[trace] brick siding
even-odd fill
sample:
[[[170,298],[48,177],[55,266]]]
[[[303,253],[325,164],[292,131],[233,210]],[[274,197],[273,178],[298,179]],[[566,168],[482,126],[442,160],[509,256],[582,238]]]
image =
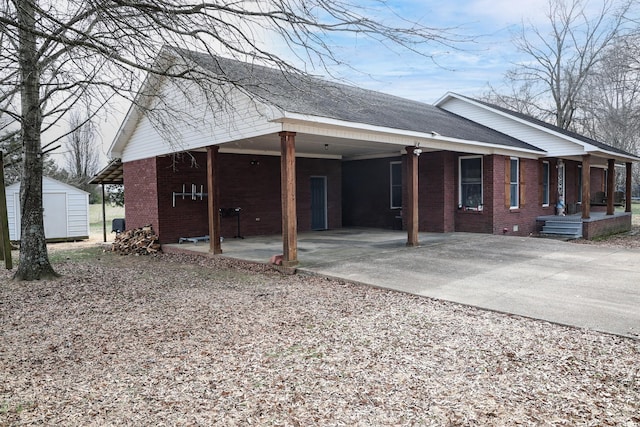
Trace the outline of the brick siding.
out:
[[[184,185],[186,192],[191,193],[191,185],[195,184],[197,192],[207,192],[207,182],[206,153],[195,152],[175,157],[167,156],[124,163],[127,229],[152,223],[162,243],[176,242],[181,237],[208,235],[208,212],[207,197],[193,199],[176,195],[174,208],[172,192],[181,193]],[[277,234],[281,233],[280,164],[280,158],[275,156],[254,156],[221,153],[218,157],[219,205],[222,209],[240,207],[240,232],[243,236]],[[310,176],[327,176],[328,228],[338,228],[342,226],[341,200],[342,182],[340,161],[298,158],[296,162],[298,229],[302,231],[311,230],[310,192]],[[224,238],[237,236],[237,217],[222,217],[221,222],[221,233]]]

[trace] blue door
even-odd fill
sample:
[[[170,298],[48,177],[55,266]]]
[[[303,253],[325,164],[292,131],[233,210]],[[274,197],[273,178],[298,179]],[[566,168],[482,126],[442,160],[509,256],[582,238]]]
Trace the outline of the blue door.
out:
[[[323,230],[327,229],[327,205],[326,182],[326,177],[322,176],[323,177],[311,177],[311,226],[312,230]]]

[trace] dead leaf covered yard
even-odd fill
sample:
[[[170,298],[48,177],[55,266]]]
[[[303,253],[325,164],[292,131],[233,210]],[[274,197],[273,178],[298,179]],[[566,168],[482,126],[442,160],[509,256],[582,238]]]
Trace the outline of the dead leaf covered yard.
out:
[[[227,260],[164,255],[153,257],[119,257],[90,247],[67,257],[63,251],[53,254],[56,269],[65,276],[56,281],[13,283],[9,271],[0,272],[0,425],[442,425],[606,425],[629,426],[640,425],[640,342],[378,289],[309,276],[282,276],[264,267]]]

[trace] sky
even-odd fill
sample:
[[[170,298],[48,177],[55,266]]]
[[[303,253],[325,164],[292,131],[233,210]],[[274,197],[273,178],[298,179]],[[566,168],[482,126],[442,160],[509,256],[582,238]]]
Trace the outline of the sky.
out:
[[[436,29],[449,28],[458,35],[475,40],[471,43],[461,43],[456,51],[436,44],[424,46],[425,53],[434,55],[435,60],[397,48],[387,50],[379,44],[375,44],[351,37],[334,38],[332,42],[337,53],[349,65],[332,69],[332,76],[357,86],[432,104],[449,91],[473,97],[487,92],[489,83],[495,87],[500,87],[504,74],[512,64],[522,60],[512,42],[512,34],[521,29],[523,24],[545,25],[549,0],[386,0],[390,9],[381,9],[378,17],[390,23],[395,19],[394,13],[425,26]],[[102,156],[101,167],[107,164],[107,152],[127,108],[119,108],[120,113],[100,125],[101,152]],[[358,5],[368,0],[355,0]],[[322,71],[312,71],[314,75]]]
[[[492,86],[501,86],[506,71],[515,63],[526,59],[519,54],[512,41],[513,34],[521,30],[523,23],[527,25],[544,26],[547,22],[548,0],[542,0],[397,0],[388,0],[389,5],[401,15],[432,28],[451,28],[451,32],[473,39],[473,42],[461,43],[458,50],[435,45],[424,46],[425,54],[434,53],[435,62],[428,58],[397,49],[388,51],[378,46],[363,46],[362,42],[355,48],[346,41],[345,55],[357,73],[344,69],[346,79],[358,86],[429,103],[435,102],[448,91],[456,92],[470,96],[477,96],[487,91],[489,82]]]

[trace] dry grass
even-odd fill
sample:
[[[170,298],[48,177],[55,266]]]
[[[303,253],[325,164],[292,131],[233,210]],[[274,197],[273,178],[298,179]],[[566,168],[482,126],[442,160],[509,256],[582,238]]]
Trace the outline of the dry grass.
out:
[[[57,281],[12,283],[4,270],[0,276],[0,425],[342,425],[603,425],[640,426],[640,342],[592,332],[317,277],[277,275],[266,267],[226,260],[163,255],[158,257],[118,257],[92,248],[57,253],[56,269],[65,276]]]

